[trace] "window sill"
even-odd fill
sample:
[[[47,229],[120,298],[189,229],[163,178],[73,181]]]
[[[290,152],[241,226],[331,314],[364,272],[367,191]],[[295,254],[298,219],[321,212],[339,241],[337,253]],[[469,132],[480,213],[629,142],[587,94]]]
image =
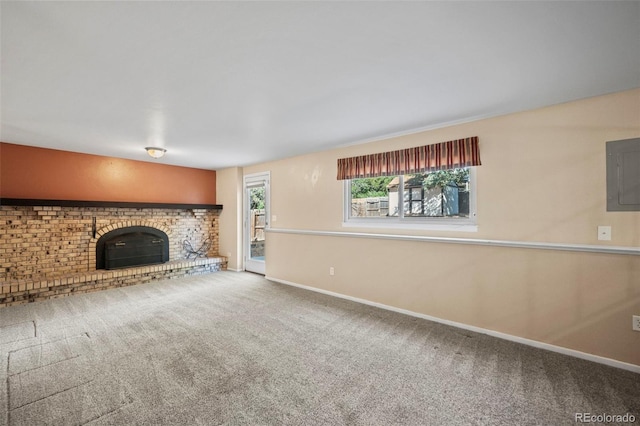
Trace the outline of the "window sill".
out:
[[[413,222],[407,221],[401,222],[397,221],[393,222],[374,220],[352,220],[342,223],[342,228],[359,228],[382,229],[424,230],[431,231],[467,232],[478,232],[478,227],[476,224],[468,223],[453,223]]]

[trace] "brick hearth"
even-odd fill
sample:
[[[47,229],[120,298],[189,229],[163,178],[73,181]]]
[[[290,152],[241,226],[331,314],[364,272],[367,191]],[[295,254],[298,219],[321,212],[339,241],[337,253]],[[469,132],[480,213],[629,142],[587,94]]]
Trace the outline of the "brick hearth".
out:
[[[66,296],[76,293],[86,293],[101,290],[149,282],[153,280],[175,278],[190,275],[197,275],[215,272],[226,268],[226,259],[222,257],[215,257],[184,261],[172,261],[159,265],[129,268],[117,270],[99,270],[88,272],[75,273],[56,278],[19,280],[5,282],[0,285],[0,307]]]

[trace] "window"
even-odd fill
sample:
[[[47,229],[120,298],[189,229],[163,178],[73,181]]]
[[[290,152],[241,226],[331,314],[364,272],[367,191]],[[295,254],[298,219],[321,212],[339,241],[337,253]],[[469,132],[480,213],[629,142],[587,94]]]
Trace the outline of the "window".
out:
[[[402,225],[421,226],[438,224],[443,225],[475,225],[475,169],[470,167],[431,172],[345,180],[345,222],[351,224],[393,226]]]
[[[337,159],[337,179],[345,181],[344,217],[346,226],[376,226],[387,227],[476,231],[475,220],[475,167],[481,165],[477,135],[465,138],[393,151]]]

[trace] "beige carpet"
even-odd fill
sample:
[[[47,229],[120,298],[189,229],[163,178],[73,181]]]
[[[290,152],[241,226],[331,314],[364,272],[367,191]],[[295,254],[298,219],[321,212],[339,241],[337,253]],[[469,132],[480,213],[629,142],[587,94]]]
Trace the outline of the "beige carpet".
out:
[[[274,283],[254,274],[221,272],[0,309],[0,425],[118,425],[122,424],[213,425],[356,425],[425,424],[550,425],[575,424],[574,413],[640,414],[640,375],[394,313]]]

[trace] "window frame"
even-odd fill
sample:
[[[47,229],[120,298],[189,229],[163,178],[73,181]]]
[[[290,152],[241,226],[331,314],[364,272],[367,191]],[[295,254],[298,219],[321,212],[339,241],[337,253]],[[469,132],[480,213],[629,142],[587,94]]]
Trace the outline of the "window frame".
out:
[[[405,216],[404,207],[404,196],[398,196],[398,205],[399,211],[397,216],[375,217],[351,217],[351,179],[344,179],[343,184],[343,227],[376,228],[433,230],[473,232],[477,232],[477,176],[476,165],[469,168],[469,218],[433,217]],[[400,175],[400,184],[404,189],[404,175]],[[389,205],[389,212],[393,206]]]

